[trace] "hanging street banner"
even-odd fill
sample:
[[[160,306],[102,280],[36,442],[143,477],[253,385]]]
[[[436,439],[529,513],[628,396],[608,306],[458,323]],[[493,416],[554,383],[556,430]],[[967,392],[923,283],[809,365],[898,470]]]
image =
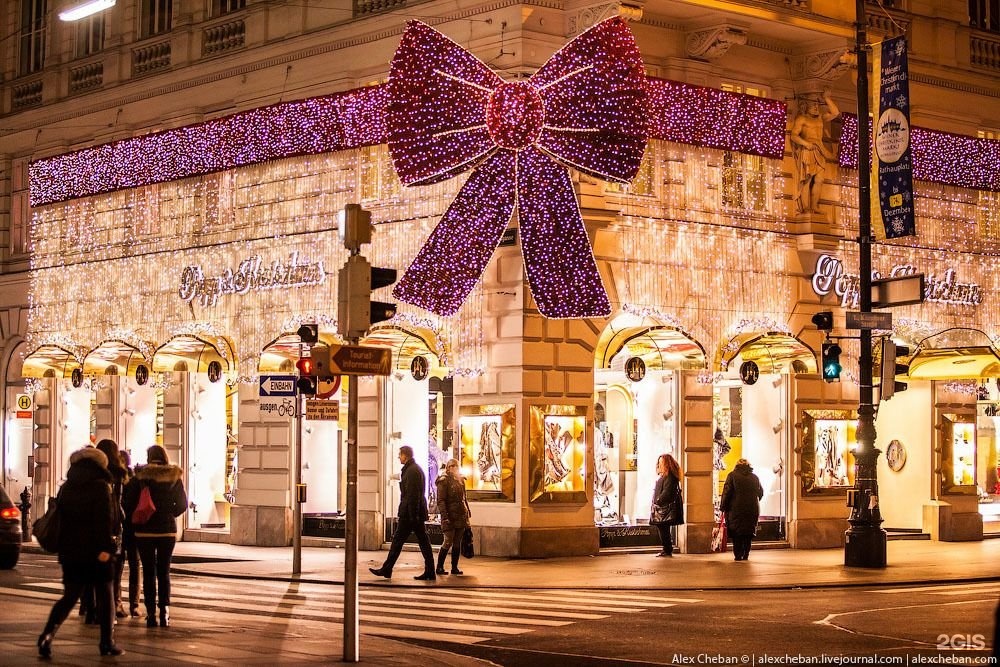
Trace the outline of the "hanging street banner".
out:
[[[897,37],[883,41],[873,49],[874,55],[873,71],[875,78],[873,107],[877,112],[873,135],[872,166],[872,190],[877,193],[872,206],[872,227],[878,239],[892,239],[916,234],[915,226],[909,115],[908,69],[905,38]]]

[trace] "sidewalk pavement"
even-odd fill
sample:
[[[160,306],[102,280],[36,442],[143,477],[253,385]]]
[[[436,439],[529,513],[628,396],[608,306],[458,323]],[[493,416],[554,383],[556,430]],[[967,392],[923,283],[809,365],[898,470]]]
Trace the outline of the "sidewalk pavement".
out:
[[[358,553],[359,583],[363,585],[558,589],[562,588],[676,590],[774,589],[912,584],[985,580],[1000,580],[1000,538],[976,542],[953,543],[922,540],[888,541],[886,569],[845,567],[843,548],[814,550],[755,548],[746,562],[734,562],[731,552],[716,554],[676,554],[671,558],[656,558],[654,553],[604,553],[594,556],[541,559],[514,559],[478,556],[460,563],[463,576],[439,576],[435,582],[414,581],[413,577],[423,571],[419,551],[405,549],[389,581],[370,574],[368,568],[381,566],[387,551]],[[173,572],[224,577],[307,581],[319,583],[343,583],[345,551],[341,547],[302,547],[300,576],[292,576],[292,547],[243,547],[220,543],[180,542],[175,552]]]

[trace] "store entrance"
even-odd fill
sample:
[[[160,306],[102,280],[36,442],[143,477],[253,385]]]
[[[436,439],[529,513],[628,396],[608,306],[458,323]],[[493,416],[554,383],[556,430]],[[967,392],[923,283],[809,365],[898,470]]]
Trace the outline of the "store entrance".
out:
[[[653,317],[625,313],[615,318],[601,334],[595,354],[594,433],[595,480],[594,485],[594,520],[600,531],[601,548],[651,547],[660,545],[658,533],[648,522],[653,489],[657,480],[656,461],[661,454],[670,454],[680,460],[679,417],[681,371],[704,369],[705,359],[703,349],[683,332]]]

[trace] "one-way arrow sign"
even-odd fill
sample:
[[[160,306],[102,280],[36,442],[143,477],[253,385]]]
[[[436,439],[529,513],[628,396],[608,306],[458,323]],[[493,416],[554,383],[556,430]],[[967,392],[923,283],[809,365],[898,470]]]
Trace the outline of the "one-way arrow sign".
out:
[[[260,377],[259,396],[265,397],[270,396],[296,396],[296,378],[293,376],[276,376],[262,375]]]

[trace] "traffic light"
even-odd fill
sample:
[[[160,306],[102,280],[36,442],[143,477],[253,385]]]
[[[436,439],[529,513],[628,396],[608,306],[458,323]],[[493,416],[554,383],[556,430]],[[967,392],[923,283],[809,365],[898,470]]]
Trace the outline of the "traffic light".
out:
[[[298,390],[301,395],[314,396],[317,390],[317,379],[312,358],[305,357],[298,360],[296,364],[299,375],[296,385]]]
[[[350,255],[338,275],[338,333],[345,339],[361,338],[366,334],[371,324],[389,319],[396,314],[396,304],[377,301],[371,301],[371,290],[392,285],[397,275],[396,269],[372,267],[364,256]]]
[[[320,380],[327,382],[333,381],[334,375],[332,371],[331,358],[331,351],[329,345],[324,344],[320,345],[313,345],[310,350],[310,359],[312,363],[313,374]]]
[[[825,342],[822,345],[822,376],[825,381],[830,382],[839,382],[842,369],[840,361],[841,348],[837,343]]]
[[[883,339],[882,356],[880,400],[888,400],[895,394],[906,390],[909,386],[904,382],[899,382],[894,379],[899,375],[907,375],[909,371],[909,365],[896,361],[901,357],[909,356],[910,351],[907,346],[895,344],[890,338]]]
[[[819,331],[830,331],[833,327],[833,315],[831,311],[823,311],[815,314],[811,319]]]
[[[297,329],[297,335],[299,336],[302,343],[315,344],[318,340],[318,325],[311,323],[304,323]]]
[[[371,212],[356,204],[346,204],[339,216],[338,225],[339,238],[343,241],[345,247],[351,251],[358,252],[363,244],[371,243],[372,233]]]

